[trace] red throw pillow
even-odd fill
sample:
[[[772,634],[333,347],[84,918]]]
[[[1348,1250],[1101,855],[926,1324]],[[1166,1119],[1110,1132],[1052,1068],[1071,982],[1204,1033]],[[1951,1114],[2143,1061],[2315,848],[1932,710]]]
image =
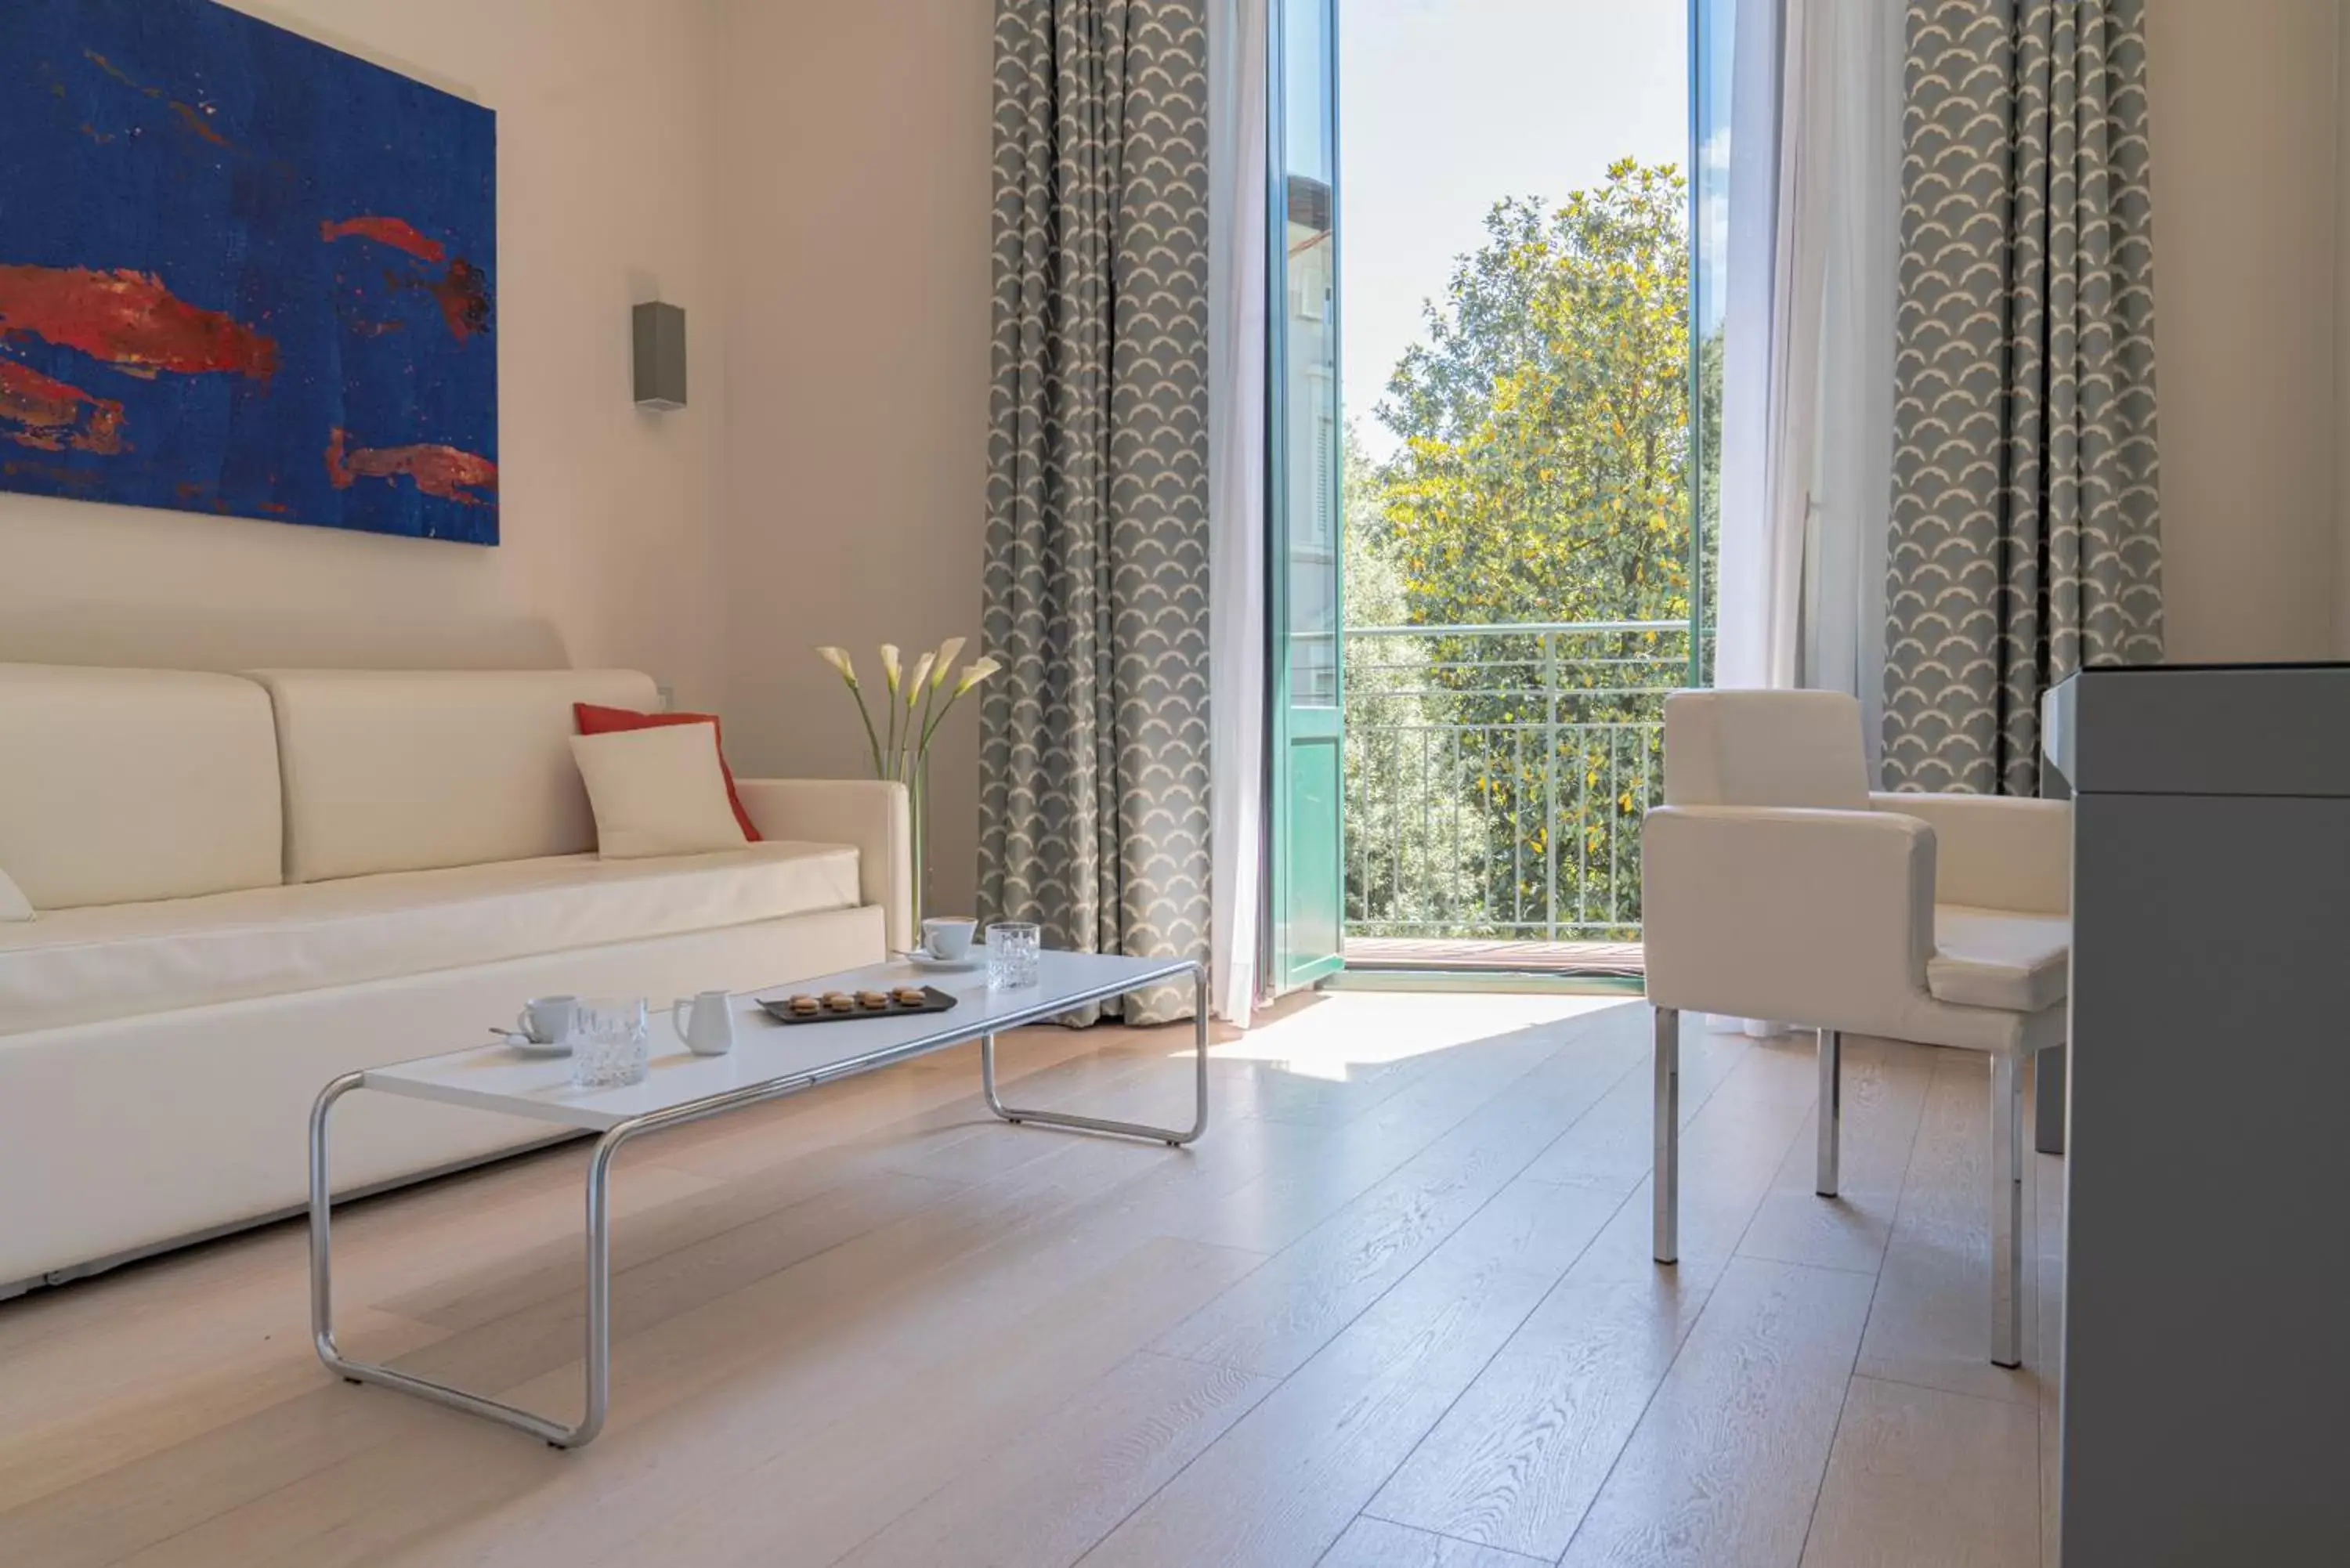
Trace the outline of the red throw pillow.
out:
[[[762,842],[762,836],[741,802],[731,770],[725,763],[718,717],[706,713],[681,712],[649,713],[580,702],[573,704],[579,734],[588,735],[681,724],[706,723],[712,727],[732,809],[747,842]]]

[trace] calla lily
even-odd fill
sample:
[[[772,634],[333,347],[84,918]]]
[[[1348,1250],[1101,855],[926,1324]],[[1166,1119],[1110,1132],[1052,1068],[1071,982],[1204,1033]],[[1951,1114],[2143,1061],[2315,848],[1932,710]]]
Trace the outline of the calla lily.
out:
[[[841,677],[850,691],[867,737],[875,778],[905,784],[910,791],[914,912],[918,923],[920,916],[927,831],[927,761],[932,737],[962,696],[1003,668],[997,659],[983,656],[964,667],[950,690],[953,663],[970,639],[957,636],[923,653],[907,669],[899,644],[880,644],[879,655],[889,695],[904,701],[886,703],[878,721],[864,694],[847,649],[830,645],[815,650]]]

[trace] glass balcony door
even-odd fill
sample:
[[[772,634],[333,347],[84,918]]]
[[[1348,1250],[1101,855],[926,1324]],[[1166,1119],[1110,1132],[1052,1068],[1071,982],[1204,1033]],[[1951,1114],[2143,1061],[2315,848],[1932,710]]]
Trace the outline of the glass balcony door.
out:
[[[1344,775],[1341,543],[1336,0],[1273,0],[1270,64],[1272,156],[1268,307],[1272,670],[1270,962],[1266,971],[1276,992],[1304,986],[1342,967]]]

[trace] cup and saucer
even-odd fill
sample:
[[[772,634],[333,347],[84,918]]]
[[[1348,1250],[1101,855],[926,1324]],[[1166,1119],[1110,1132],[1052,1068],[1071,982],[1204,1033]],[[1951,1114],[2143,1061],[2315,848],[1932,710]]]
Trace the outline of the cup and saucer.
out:
[[[512,1030],[493,1025],[492,1033],[500,1036],[507,1045],[528,1055],[562,1056],[571,1054],[570,1027],[579,999],[570,994],[531,999],[521,1011]]]
[[[928,918],[921,921],[924,943],[904,956],[918,967],[939,971],[968,971],[977,967],[978,961],[972,952],[977,921],[969,918]]]

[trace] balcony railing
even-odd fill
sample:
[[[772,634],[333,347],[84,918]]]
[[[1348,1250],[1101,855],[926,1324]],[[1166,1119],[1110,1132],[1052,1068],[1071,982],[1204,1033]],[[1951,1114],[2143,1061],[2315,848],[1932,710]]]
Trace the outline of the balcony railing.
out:
[[[1637,941],[1640,924],[1639,831],[1644,812],[1661,796],[1663,695],[1692,681],[1689,625],[1682,620],[1347,628],[1345,635],[1347,928],[1351,936],[1574,941]]]

